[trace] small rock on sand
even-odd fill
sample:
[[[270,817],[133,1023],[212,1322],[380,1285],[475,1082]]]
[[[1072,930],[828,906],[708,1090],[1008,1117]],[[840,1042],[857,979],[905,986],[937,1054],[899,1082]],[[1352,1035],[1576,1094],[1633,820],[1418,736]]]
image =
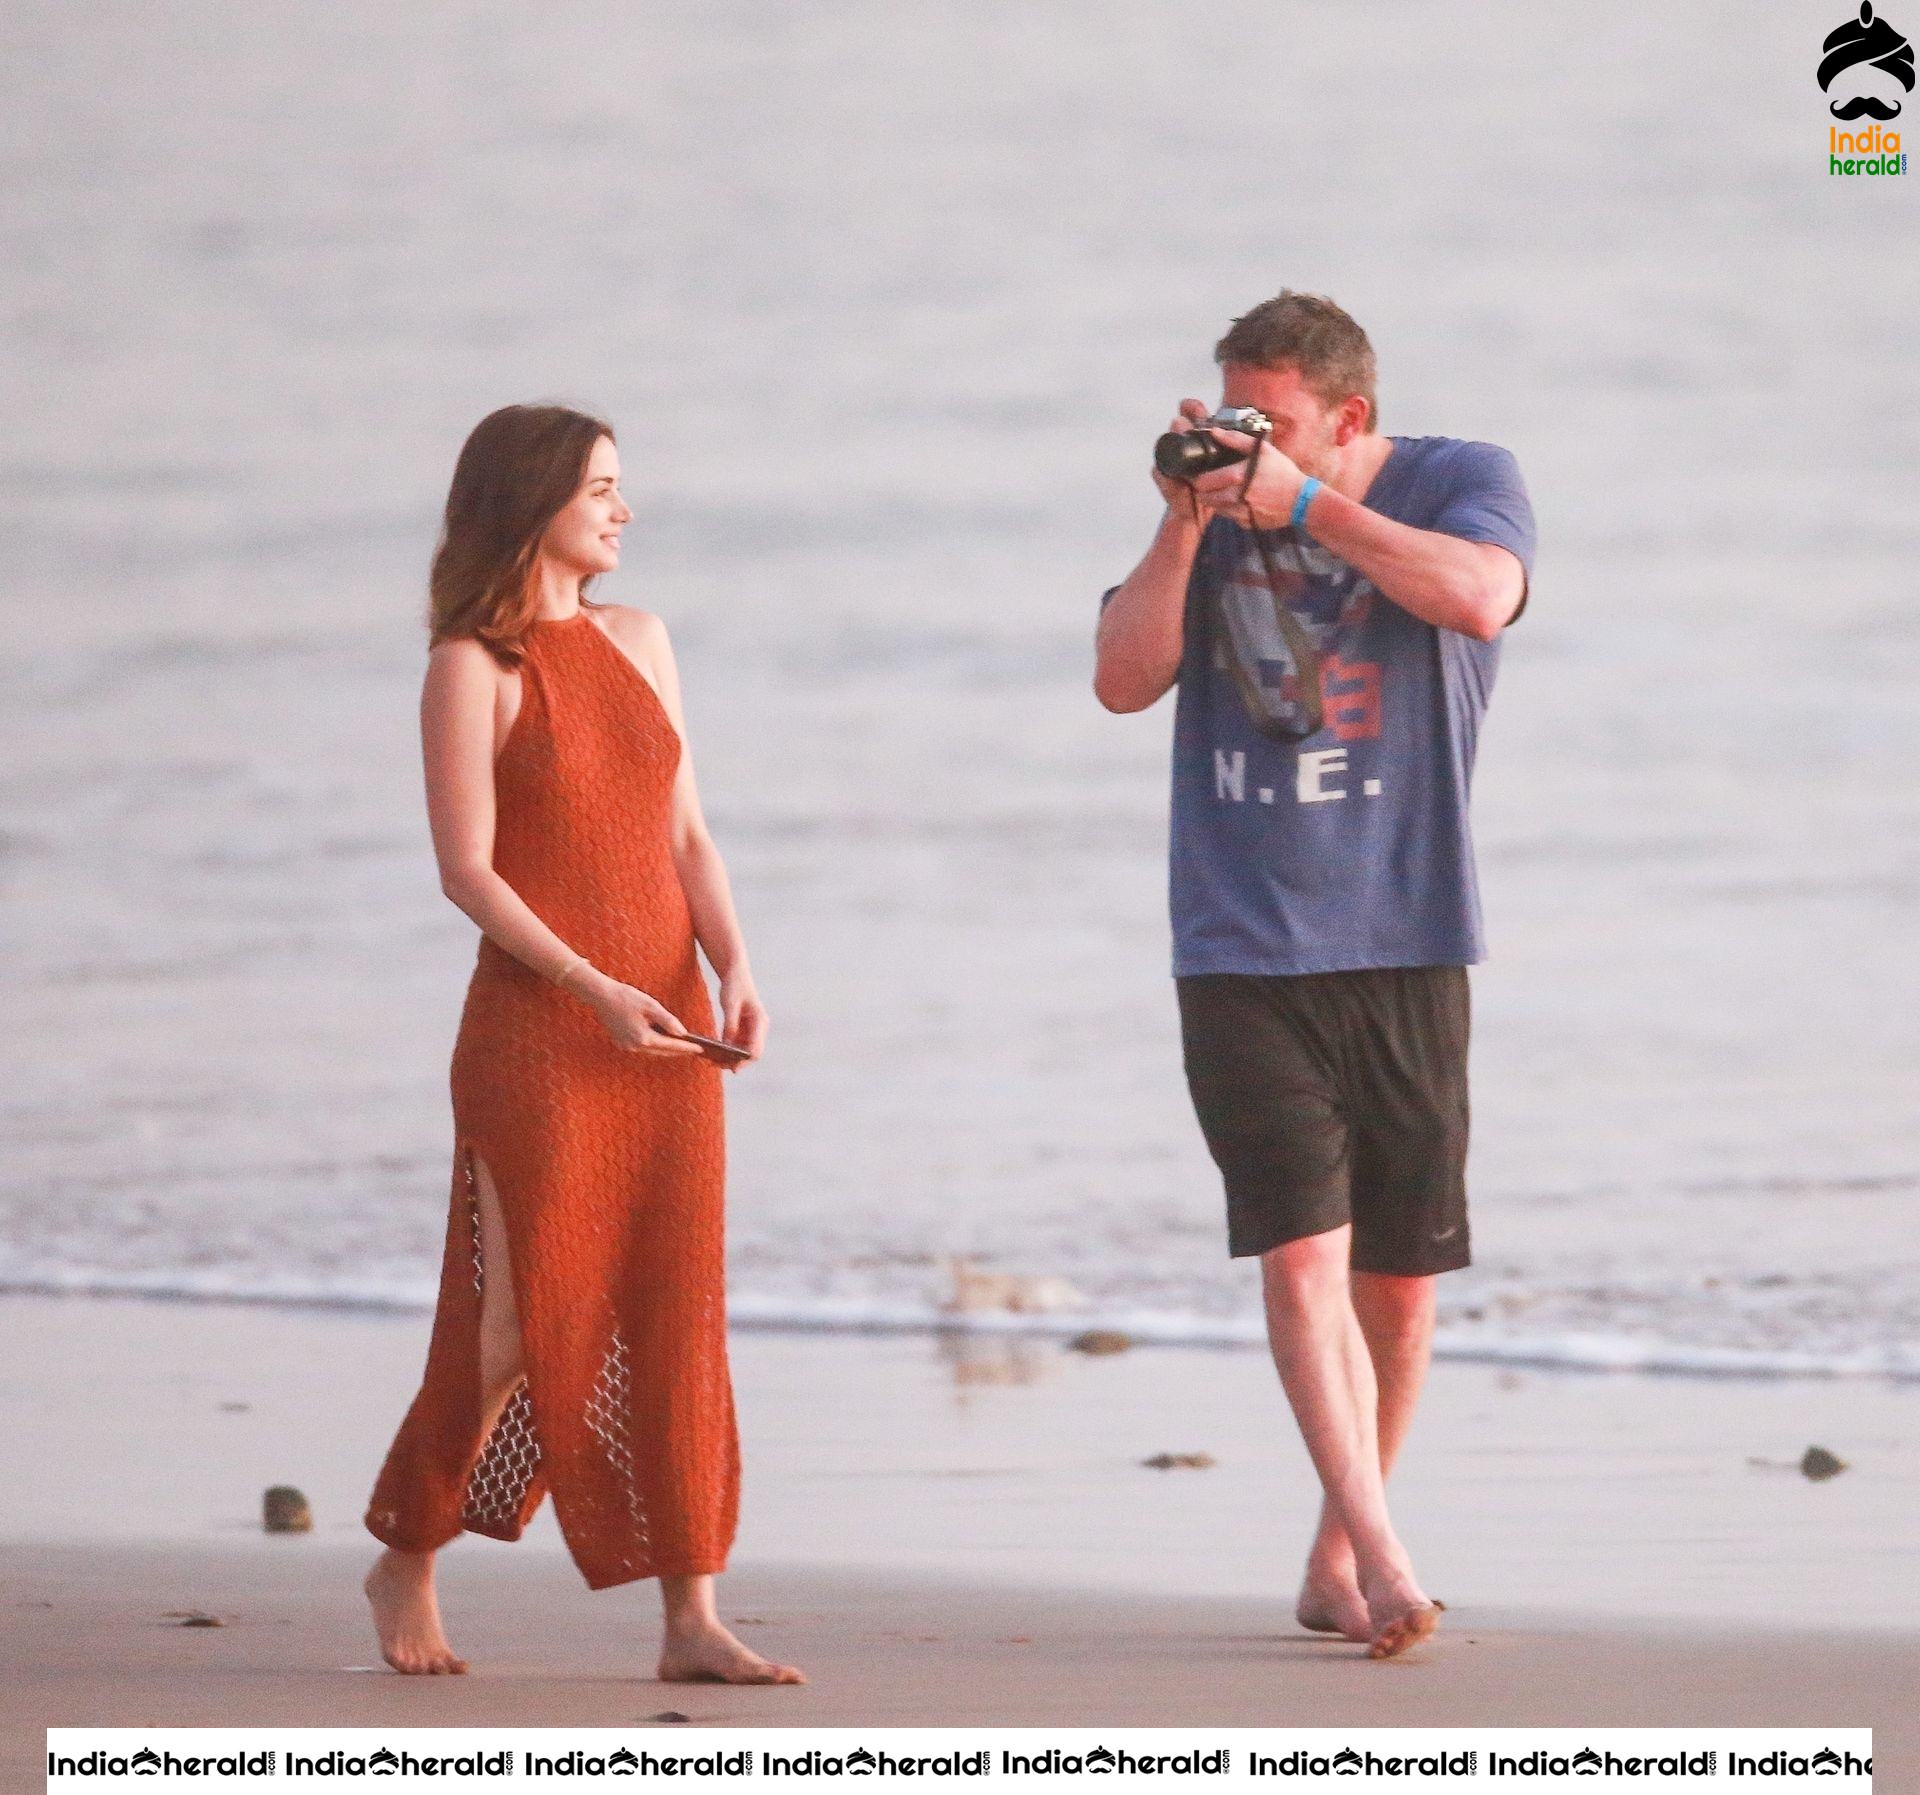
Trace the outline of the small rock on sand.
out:
[[[1217,1462],[1212,1455],[1204,1452],[1162,1452],[1140,1461],[1144,1467],[1165,1470],[1177,1468],[1205,1469],[1213,1467]]]
[[[1092,1356],[1116,1354],[1130,1349],[1133,1343],[1129,1335],[1116,1330],[1102,1329],[1090,1329],[1076,1335],[1068,1342],[1070,1349]]]
[[[1823,1481],[1836,1476],[1849,1467],[1845,1462],[1822,1446],[1809,1446],[1799,1462],[1799,1469],[1808,1480]]]
[[[272,1533],[306,1532],[313,1530],[313,1519],[307,1499],[301,1491],[291,1486],[272,1486],[265,1491],[263,1502],[263,1523],[265,1531]]]

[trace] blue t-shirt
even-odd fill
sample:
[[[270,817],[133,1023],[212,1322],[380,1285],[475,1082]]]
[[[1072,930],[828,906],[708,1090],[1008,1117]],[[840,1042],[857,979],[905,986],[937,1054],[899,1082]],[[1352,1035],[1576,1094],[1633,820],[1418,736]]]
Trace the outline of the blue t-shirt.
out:
[[[1253,634],[1264,678],[1283,683],[1292,670],[1251,533],[1218,517],[1204,531],[1189,584],[1174,734],[1170,874],[1175,973],[1301,974],[1351,969],[1475,963],[1484,957],[1480,907],[1467,813],[1478,728],[1495,680],[1500,647],[1426,623],[1384,597],[1358,571],[1291,530],[1266,533],[1292,609],[1322,654],[1323,729],[1298,743],[1276,742],[1256,732],[1216,645],[1220,588]],[[1509,548],[1531,574],[1536,529],[1522,479],[1511,453],[1492,444],[1437,436],[1396,437],[1362,502],[1395,522]]]

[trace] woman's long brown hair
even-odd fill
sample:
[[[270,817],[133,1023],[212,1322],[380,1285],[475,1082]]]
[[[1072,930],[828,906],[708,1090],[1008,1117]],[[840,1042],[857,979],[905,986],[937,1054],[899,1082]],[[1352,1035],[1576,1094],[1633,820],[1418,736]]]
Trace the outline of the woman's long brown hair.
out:
[[[539,546],[549,525],[580,489],[596,441],[615,434],[604,421],[559,405],[511,405],[492,412],[473,429],[460,452],[446,502],[443,528],[430,573],[430,646],[451,638],[476,637],[507,665],[516,667],[522,656],[522,640],[540,604],[535,573]],[[580,583],[583,598],[591,576]]]

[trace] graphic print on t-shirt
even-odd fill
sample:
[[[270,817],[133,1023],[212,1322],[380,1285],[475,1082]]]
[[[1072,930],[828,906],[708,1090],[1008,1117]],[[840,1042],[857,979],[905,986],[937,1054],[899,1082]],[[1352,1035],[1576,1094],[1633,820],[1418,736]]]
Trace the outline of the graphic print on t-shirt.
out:
[[[1241,551],[1225,575],[1219,593],[1222,628],[1214,637],[1212,664],[1218,672],[1227,673],[1229,654],[1241,655],[1254,679],[1290,706],[1300,703],[1300,679],[1274,613],[1276,598],[1285,603],[1321,658],[1320,680],[1324,725],[1336,741],[1349,742],[1379,738],[1384,672],[1380,662],[1359,657],[1358,645],[1379,595],[1371,582],[1327,551],[1291,532],[1268,547],[1278,583],[1270,587],[1266,566],[1252,535],[1242,532]]]

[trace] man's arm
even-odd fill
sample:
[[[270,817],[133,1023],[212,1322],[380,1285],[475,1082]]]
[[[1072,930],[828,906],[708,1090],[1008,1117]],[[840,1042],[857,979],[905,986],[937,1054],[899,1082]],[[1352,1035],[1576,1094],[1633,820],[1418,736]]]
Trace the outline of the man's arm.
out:
[[[1306,528],[1312,539],[1363,574],[1384,596],[1426,622],[1489,642],[1516,616],[1525,593],[1525,571],[1517,555],[1504,547],[1400,524],[1325,486],[1312,496]]]
[[[1171,501],[1148,551],[1134,571],[1115,589],[1102,610],[1096,640],[1095,694],[1105,707],[1117,713],[1140,711],[1158,701],[1177,679],[1184,643],[1184,614],[1188,584],[1206,516],[1194,506]]]
[[[1521,557],[1503,545],[1399,523],[1323,484],[1309,501],[1305,534],[1364,575],[1386,597],[1425,622],[1488,642],[1517,615],[1526,597],[1527,576]],[[1234,467],[1203,476],[1193,484],[1203,503],[1244,524],[1271,529],[1286,525],[1306,476],[1285,453],[1268,444],[1263,446],[1246,504],[1236,503],[1245,470]]]
[[[1183,656],[1186,597],[1196,553],[1211,515],[1185,483],[1169,479],[1154,468],[1150,475],[1167,508],[1152,544],[1132,574],[1105,598],[1096,638],[1095,695],[1107,709],[1120,713],[1140,711],[1157,702],[1176,681]],[[1183,399],[1168,429],[1185,433],[1210,415],[1204,401],[1191,397]]]

